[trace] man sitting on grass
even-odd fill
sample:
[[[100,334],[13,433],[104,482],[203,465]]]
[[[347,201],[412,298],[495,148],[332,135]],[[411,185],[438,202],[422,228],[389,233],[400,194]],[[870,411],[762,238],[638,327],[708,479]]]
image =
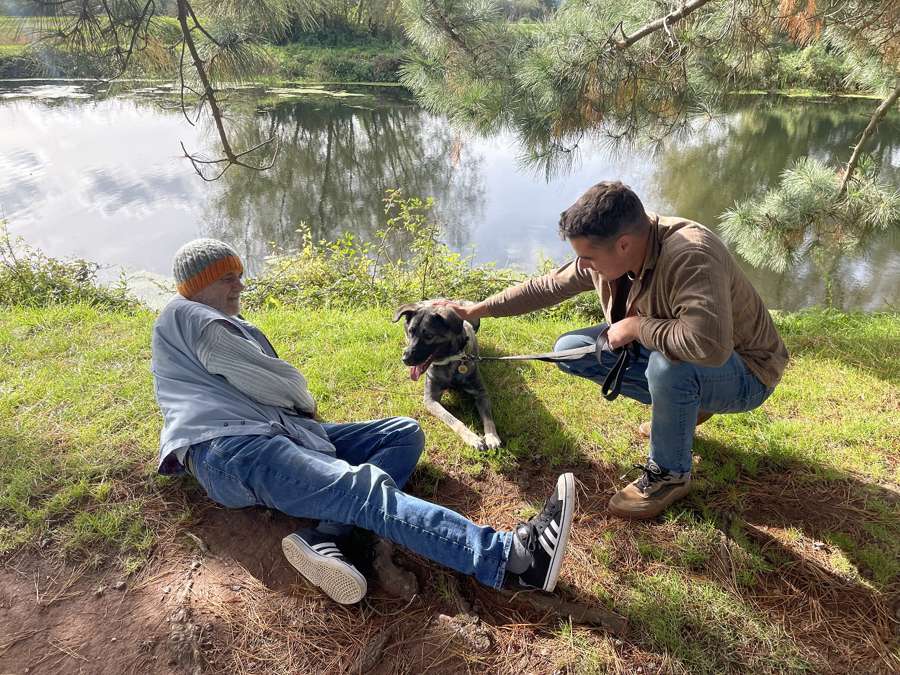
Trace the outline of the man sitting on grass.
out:
[[[637,342],[641,352],[624,377],[621,390],[626,396],[652,406],[652,423],[641,424],[640,433],[650,438],[649,459],[637,479],[614,494],[609,503],[611,513],[636,520],[655,517],[689,492],[695,427],[713,414],[749,411],[761,405],[773,391],[787,365],[788,353],[762,300],[721,240],[710,230],[687,219],[647,214],[637,194],[618,181],[598,183],[561,214],[558,231],[569,242],[577,258],[548,274],[527,281],[472,305],[448,302],[464,320],[517,315],[554,305],[590,289],[598,292],[607,323],[570,332],[557,339],[555,351],[592,346],[603,331],[612,350]],[[593,354],[559,364],[562,371],[603,383],[618,357],[606,349],[598,360]]]
[[[505,585],[554,591],[567,544],[574,505],[574,477],[569,473],[560,476],[541,513],[511,532],[477,525],[457,513],[402,492],[424,447],[424,436],[416,420],[402,417],[346,424],[320,423],[304,375],[278,356],[265,334],[239,316],[243,266],[235,250],[221,241],[200,238],[183,246],[174,257],[174,275],[180,295],[164,308],[153,327],[152,364],[157,400],[163,414],[158,470],[165,475],[189,471],[213,500],[229,509],[263,505],[294,517],[318,520],[316,528],[299,530],[283,539],[282,546],[289,563],[338,603],[351,604],[363,599],[367,589],[366,580],[342,553],[343,540],[356,525],[497,589]]]

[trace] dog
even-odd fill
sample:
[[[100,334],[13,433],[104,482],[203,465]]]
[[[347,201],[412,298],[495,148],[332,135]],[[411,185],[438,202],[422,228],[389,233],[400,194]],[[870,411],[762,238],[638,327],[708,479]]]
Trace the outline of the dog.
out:
[[[405,317],[407,344],[402,357],[403,363],[410,367],[410,376],[415,381],[425,373],[424,404],[427,410],[445,423],[469,445],[480,450],[498,448],[501,444],[492,415],[491,403],[477,367],[478,346],[475,334],[480,322],[463,321],[453,309],[430,301],[400,305],[393,318],[394,323]],[[484,437],[479,436],[443,407],[441,400],[442,394],[452,388],[473,396],[483,425]]]

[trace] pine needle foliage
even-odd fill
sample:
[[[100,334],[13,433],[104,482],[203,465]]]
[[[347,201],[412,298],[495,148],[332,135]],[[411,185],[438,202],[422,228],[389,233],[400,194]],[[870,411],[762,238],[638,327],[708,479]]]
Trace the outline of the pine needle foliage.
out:
[[[584,138],[629,144],[654,142],[689,129],[698,117],[711,115],[721,97],[738,88],[767,57],[766,50],[777,36],[803,45],[819,43],[851,63],[850,79],[864,91],[884,97],[846,167],[831,167],[805,159],[783,174],[781,186],[740,203],[725,216],[727,230],[749,261],[780,268],[828,243],[841,248],[856,247],[874,231],[898,227],[896,190],[879,182],[872,167],[863,170],[858,158],[900,91],[900,1],[884,0],[632,0],[624,4],[601,0],[568,0],[552,17],[525,30],[502,21],[479,0],[406,0],[406,27],[417,53],[403,73],[403,80],[429,109],[485,130],[510,129],[522,142],[524,161],[552,173],[572,159],[572,152]]]
[[[803,158],[782,174],[780,186],[758,197],[739,202],[722,216],[721,231],[724,239],[733,245],[739,254],[754,266],[784,272],[806,258],[841,252],[854,253],[862,250],[873,235],[892,229],[900,229],[900,191],[879,180],[870,162],[864,162],[844,195],[840,195],[840,180],[832,168],[815,159]]]

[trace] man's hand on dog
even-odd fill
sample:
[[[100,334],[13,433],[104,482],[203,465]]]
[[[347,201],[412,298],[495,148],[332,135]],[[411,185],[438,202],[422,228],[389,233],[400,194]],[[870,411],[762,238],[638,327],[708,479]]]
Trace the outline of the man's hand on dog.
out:
[[[463,321],[471,321],[480,319],[486,316],[480,302],[467,305],[460,304],[459,302],[451,300],[435,300],[433,304],[439,306],[447,306],[454,310]]]
[[[640,317],[629,317],[615,323],[611,324],[606,335],[609,344],[612,349],[618,349],[618,348],[639,340]]]

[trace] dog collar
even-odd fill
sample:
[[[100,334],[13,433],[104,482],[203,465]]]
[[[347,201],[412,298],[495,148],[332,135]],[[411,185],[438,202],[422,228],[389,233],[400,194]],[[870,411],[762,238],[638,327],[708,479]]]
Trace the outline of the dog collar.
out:
[[[454,362],[466,360],[474,360],[478,358],[478,347],[473,326],[468,321],[464,321],[463,324],[465,333],[468,338],[463,350],[455,354],[442,358],[444,359],[432,361],[431,365],[443,366]]]

